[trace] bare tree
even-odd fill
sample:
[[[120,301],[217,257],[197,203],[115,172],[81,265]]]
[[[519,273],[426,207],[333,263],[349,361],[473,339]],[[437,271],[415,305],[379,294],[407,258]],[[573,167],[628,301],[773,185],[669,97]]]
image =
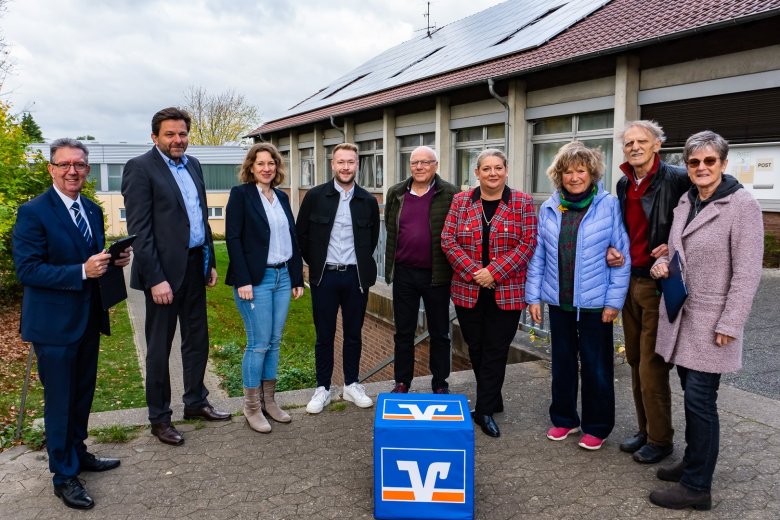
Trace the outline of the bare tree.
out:
[[[204,86],[190,86],[185,94],[185,103],[183,108],[190,113],[192,120],[189,137],[192,144],[216,146],[239,141],[243,135],[252,130],[257,126],[259,120],[258,109],[254,106],[248,103],[244,96],[231,89],[218,94],[210,94]]]
[[[8,45],[4,37],[0,34],[0,89],[1,91],[6,75],[12,70],[12,63],[9,56],[10,50]],[[0,0],[0,17],[5,13],[7,6],[7,0]]]

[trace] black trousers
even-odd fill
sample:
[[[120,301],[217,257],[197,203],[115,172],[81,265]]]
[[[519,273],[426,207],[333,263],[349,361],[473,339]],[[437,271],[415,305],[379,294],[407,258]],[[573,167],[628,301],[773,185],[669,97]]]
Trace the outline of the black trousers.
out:
[[[419,304],[421,297],[424,305],[429,334],[429,368],[433,377],[431,382],[432,390],[449,387],[446,380],[450,373],[451,357],[451,347],[449,331],[449,304],[450,290],[449,285],[431,286],[432,273],[431,269],[418,269],[395,265],[393,280],[393,307],[396,332],[394,336],[394,377],[396,382],[402,382],[410,388],[414,373],[415,354],[414,341],[418,318]]]
[[[343,348],[342,353],[344,377],[344,384],[348,385],[358,381],[360,360],[362,347],[362,330],[368,298],[368,291],[361,292],[356,267],[351,266],[343,271],[325,271],[320,284],[311,286],[313,318],[316,334],[315,359],[317,386],[330,388],[334,362],[334,343],[338,311],[341,307],[342,315]]]
[[[177,323],[180,325],[184,394],[182,398],[186,408],[199,408],[208,404],[207,396],[208,392],[203,382],[207,363],[209,346],[202,248],[191,251],[188,258],[187,271],[181,286],[174,294],[173,303],[166,305],[154,304],[150,290],[145,291],[146,301],[146,320],[145,329],[147,346],[146,365],[146,394],[150,423],[155,424],[170,421],[172,416],[169,364],[169,357]]]
[[[482,289],[480,293],[475,307],[471,309],[459,306],[455,307],[462,333],[467,344],[470,358],[477,382],[477,392],[475,410],[477,415],[490,415],[504,410],[501,392],[504,379],[509,347],[516,333],[521,313],[521,310],[502,310],[497,306],[493,290]]]

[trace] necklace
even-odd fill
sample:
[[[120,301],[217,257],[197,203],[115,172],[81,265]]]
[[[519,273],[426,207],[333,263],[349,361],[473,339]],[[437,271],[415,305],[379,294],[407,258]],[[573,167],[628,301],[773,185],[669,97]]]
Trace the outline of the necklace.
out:
[[[483,210],[482,218],[483,216],[483,219],[488,226],[490,226],[491,223],[494,218],[495,218],[495,214],[489,219],[487,219]]]

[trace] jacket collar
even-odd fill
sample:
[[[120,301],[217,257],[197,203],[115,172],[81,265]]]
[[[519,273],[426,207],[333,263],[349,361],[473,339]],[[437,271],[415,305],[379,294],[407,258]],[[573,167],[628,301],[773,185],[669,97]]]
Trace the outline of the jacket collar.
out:
[[[508,205],[510,201],[511,197],[511,189],[505,185],[502,194],[501,199],[504,203]],[[471,197],[472,202],[475,202],[481,199],[481,189],[478,185],[473,191]]]

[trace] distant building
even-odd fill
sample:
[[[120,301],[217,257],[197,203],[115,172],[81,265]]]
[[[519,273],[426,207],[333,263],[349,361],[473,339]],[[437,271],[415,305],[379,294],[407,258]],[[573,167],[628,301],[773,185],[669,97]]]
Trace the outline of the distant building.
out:
[[[147,152],[153,144],[105,144],[88,141],[83,141],[89,150],[89,160],[91,167],[89,179],[95,179],[97,196],[103,205],[108,224],[107,235],[116,236],[127,234],[124,200],[121,194],[121,182],[124,165],[130,159]],[[187,150],[187,154],[196,157],[202,165],[206,185],[209,222],[213,233],[224,236],[225,228],[224,222],[226,205],[230,189],[238,183],[238,170],[246,154],[246,149],[239,146],[202,146],[190,145]],[[31,148],[40,150],[48,158],[49,149],[47,144],[31,144]]]
[[[251,132],[250,137],[275,143],[290,163],[292,204],[297,207],[308,188],[331,177],[329,158],[334,145],[348,139],[360,145],[360,182],[382,202],[389,186],[407,176],[410,150],[422,143],[434,147],[440,155],[440,174],[460,186],[472,183],[475,157],[486,147],[503,148],[509,156],[511,185],[544,200],[551,190],[545,172],[558,147],[576,138],[604,150],[607,161],[606,186],[613,189],[618,179],[623,147],[616,134],[626,121],[640,118],[655,119],[663,126],[669,138],[663,151],[668,160],[677,161],[686,137],[707,128],[723,134],[733,145],[728,169],[760,200],[768,228],[780,233],[780,0],[510,0],[428,33],[419,31],[411,40],[385,51]]]

